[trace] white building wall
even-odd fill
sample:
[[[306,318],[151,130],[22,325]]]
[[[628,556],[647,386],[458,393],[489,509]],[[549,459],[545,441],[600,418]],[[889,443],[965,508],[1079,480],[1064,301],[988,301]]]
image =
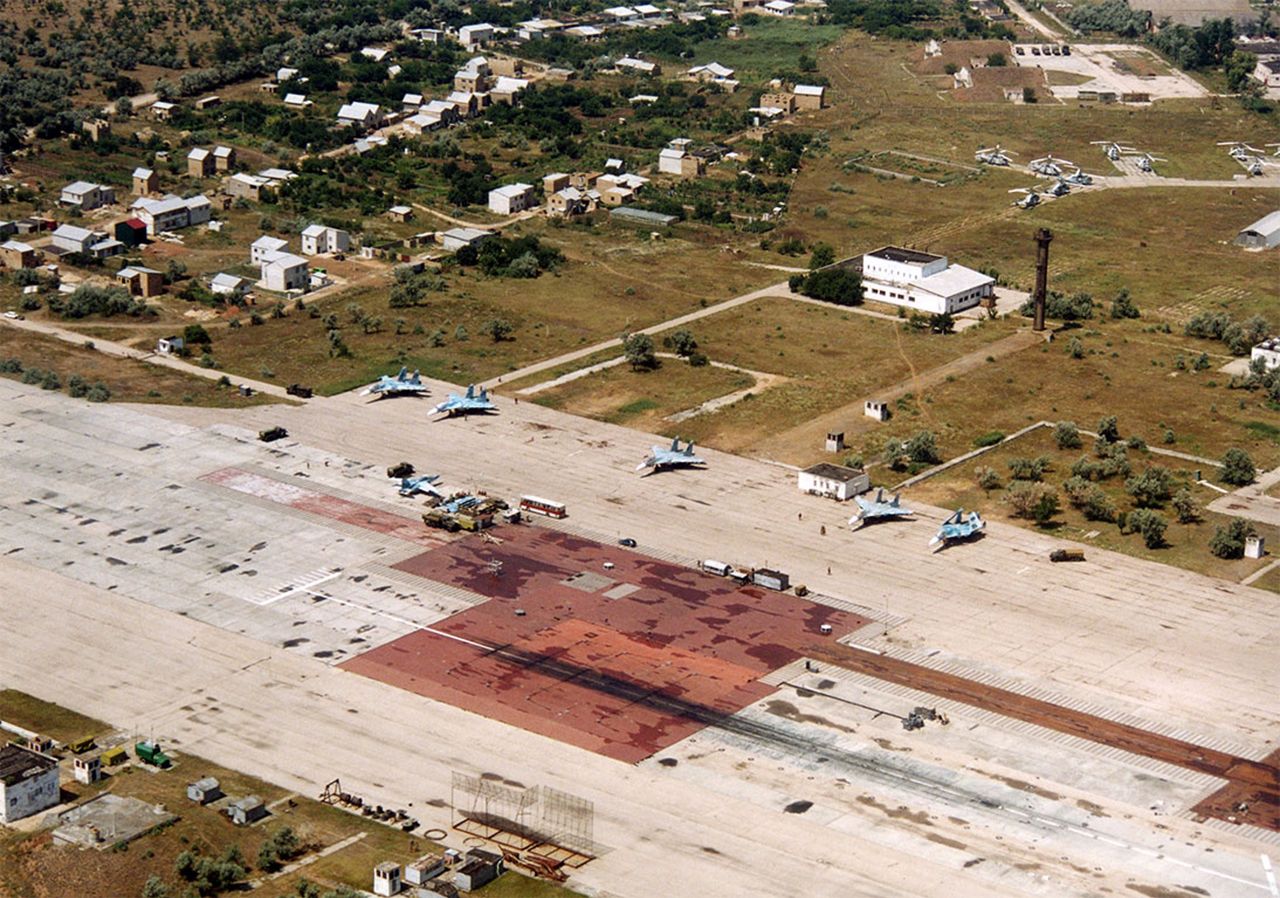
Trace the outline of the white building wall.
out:
[[[30,778],[7,786],[0,782],[0,823],[8,824],[44,810],[57,804],[59,800],[59,771],[57,766]]]

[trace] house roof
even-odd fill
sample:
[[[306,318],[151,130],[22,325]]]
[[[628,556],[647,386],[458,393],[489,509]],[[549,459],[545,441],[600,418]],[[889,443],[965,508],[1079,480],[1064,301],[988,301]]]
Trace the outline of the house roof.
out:
[[[337,114],[339,119],[347,119],[363,121],[368,118],[378,114],[380,108],[377,104],[373,104],[364,102],[354,102],[342,105]]]
[[[938,255],[906,248],[893,246],[886,246],[865,255],[877,257],[891,261],[903,263],[924,264],[938,260],[944,257]]]
[[[215,778],[211,776],[196,781],[190,784],[191,787],[203,792],[208,792],[219,788],[221,783]]]
[[[423,95],[418,93],[405,93],[402,99],[402,104],[409,105],[421,105],[423,101]]]
[[[301,233],[301,235],[307,237],[319,237],[325,235],[329,229],[325,226],[320,224],[313,224],[305,228]]]
[[[209,150],[199,147],[198,147],[191,150],[188,154],[188,159],[193,159],[199,161],[209,157]]]
[[[425,129],[440,123],[441,117],[435,114],[419,113],[406,119],[406,123]]]
[[[640,14],[646,16],[659,14],[663,11],[654,5],[648,4],[640,4],[635,7],[635,11]]]
[[[46,755],[12,744],[7,744],[0,748],[0,781],[7,785],[12,785],[30,777],[57,767],[57,760]]]
[[[1280,232],[1280,210],[1269,213],[1242,230],[1242,232],[1248,232],[1257,233],[1265,237],[1269,237]]]
[[[156,100],[151,106],[151,108],[160,110],[162,111],[171,110],[175,107],[174,103]]]
[[[253,187],[258,188],[269,186],[269,181],[263,177],[246,173],[237,173],[230,176],[227,180],[248,184]]]
[[[465,228],[455,228],[447,230],[442,233],[443,237],[469,242],[488,237],[493,236],[492,232],[484,230],[464,227]]]
[[[306,258],[287,252],[274,252],[263,258],[267,267],[286,269],[310,264]]]
[[[712,75],[717,78],[730,78],[734,74],[734,70],[722,65],[717,62],[710,63],[693,67],[688,70],[688,75],[696,75],[705,72]]]
[[[83,181],[76,181],[63,188],[62,193],[72,193],[78,195],[82,195],[100,189],[100,185]]]
[[[847,483],[852,481],[862,476],[864,472],[855,468],[823,462],[804,469],[803,473]]]
[[[154,175],[154,171],[150,169],[139,167],[134,170],[132,174],[132,178],[139,178],[146,179]]]
[[[404,205],[397,205],[389,208],[388,212],[401,215],[411,213],[412,211],[411,207]]]
[[[34,248],[27,244],[16,240],[9,240],[0,245],[0,249],[24,253],[34,251]]]
[[[268,235],[262,235],[250,245],[254,248],[269,251],[277,251],[288,245],[288,241]]]
[[[128,266],[121,269],[117,272],[117,276],[122,279],[130,279],[145,274],[156,275],[160,275],[161,272],[142,266]]]
[[[78,242],[85,242],[97,236],[101,236],[100,232],[96,232],[76,226],[67,224],[63,224],[53,232],[53,236],[74,240]]]
[[[490,193],[512,198],[524,195],[528,192],[533,190],[532,185],[521,183],[516,183],[499,187],[490,191]]]
[[[826,87],[818,85],[806,85],[796,84],[793,90],[793,94],[801,96],[823,96]]]
[[[283,102],[287,105],[303,105],[308,102],[304,94],[293,93],[289,93],[285,95]]]
[[[635,69],[647,72],[655,71],[656,67],[654,63],[645,61],[637,58],[624,56],[620,58],[616,61],[615,66]]]
[[[225,287],[232,289],[238,288],[243,284],[247,282],[247,279],[226,273],[217,273],[211,279],[211,285]]]
[[[120,224],[134,230],[145,230],[146,228],[145,222],[138,218],[134,217],[126,220]]]
[[[608,8],[604,10],[604,14],[616,18],[629,18],[638,15],[638,11],[630,7],[622,6]]]
[[[964,266],[953,264],[943,271],[914,282],[913,287],[944,297],[961,293],[994,283],[994,278]]]
[[[264,169],[258,172],[258,176],[270,181],[286,181],[297,177],[296,173],[287,169],[273,167]]]
[[[214,148],[213,153],[214,157],[228,157],[234,154],[235,150],[233,148],[223,145],[219,145]]]
[[[488,23],[476,23],[464,26],[458,29],[459,35],[466,34],[478,33],[484,31],[492,31],[494,26]]]
[[[491,93],[517,93],[527,88],[529,82],[523,79],[501,76],[500,75],[491,89]]]

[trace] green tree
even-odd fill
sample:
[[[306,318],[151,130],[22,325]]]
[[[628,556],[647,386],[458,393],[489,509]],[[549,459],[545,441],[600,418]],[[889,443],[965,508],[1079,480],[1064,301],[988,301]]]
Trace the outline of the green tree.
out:
[[[1107,443],[1114,443],[1120,441],[1120,436],[1118,428],[1118,420],[1116,416],[1108,416],[1103,418],[1098,422],[1097,429],[1098,439]]]
[[[170,894],[170,890],[167,884],[158,876],[152,875],[146,881],[141,892],[141,898],[169,898]]]
[[[503,318],[494,318],[486,322],[481,330],[490,336],[495,344],[496,343],[511,339],[515,330],[514,326],[507,320]]]
[[[1078,427],[1074,422],[1068,421],[1057,422],[1054,428],[1053,435],[1056,446],[1060,449],[1072,449],[1081,447],[1081,440]]]
[[[1140,317],[1140,311],[1132,298],[1128,289],[1122,289],[1113,300],[1110,309],[1110,318],[1115,319],[1136,319]]]
[[[911,462],[918,464],[936,464],[942,460],[937,445],[935,436],[931,431],[923,430],[918,432],[906,441],[903,447]]]
[[[1005,498],[1016,517],[1032,519],[1041,524],[1048,522],[1059,510],[1059,501],[1056,491],[1042,483],[1024,482],[1011,483]]]
[[[903,470],[910,459],[902,440],[893,438],[886,443],[882,453],[882,459],[885,464],[889,465],[891,469],[898,471]]]
[[[1248,537],[1256,535],[1256,531],[1251,522],[1241,518],[1234,518],[1225,525],[1217,528],[1209,543],[1210,550],[1215,556],[1225,559],[1237,559],[1243,557],[1245,542]]]
[[[1084,358],[1085,352],[1082,342],[1077,337],[1072,337],[1068,343],[1067,354],[1073,359],[1078,360]]]
[[[1223,454],[1220,478],[1224,483],[1240,486],[1248,485],[1254,481],[1256,474],[1256,469],[1254,463],[1249,454],[1242,449],[1233,446]]]
[[[678,356],[688,358],[698,349],[698,343],[690,331],[682,329],[675,332],[668,336],[663,338],[663,346],[670,349]]]
[[[1164,546],[1164,534],[1167,528],[1167,523],[1163,517],[1149,509],[1139,508],[1130,513],[1126,520],[1126,528],[1129,533],[1138,533],[1142,536],[1145,546],[1150,549],[1156,549]]]
[[[813,271],[834,264],[835,260],[835,253],[833,248],[828,244],[820,242],[814,245],[809,263],[810,270]]]
[[[646,333],[630,333],[623,336],[623,345],[624,355],[628,363],[634,371],[655,369],[659,364],[655,353],[653,339]]]
[[[955,325],[954,317],[948,312],[931,314],[928,320],[928,328],[931,333],[943,335],[954,333]]]
[[[974,474],[977,485],[986,492],[997,489],[1002,485],[998,473],[992,468],[988,466],[978,466],[975,470]]]
[[[1034,458],[1021,457],[1012,459],[1008,462],[1011,476],[1014,480],[1027,481],[1040,481],[1049,466],[1049,460],[1045,455]]]
[[[199,323],[185,325],[183,336],[184,344],[192,346],[212,346],[212,339],[205,328]]]
[[[1175,513],[1177,522],[1184,524],[1193,523],[1200,519],[1199,508],[1190,490],[1185,488],[1179,490],[1172,496],[1170,504]]]
[[[1125,484],[1126,491],[1134,498],[1136,505],[1140,508],[1160,507],[1171,497],[1173,489],[1173,479],[1169,470],[1161,466],[1151,466],[1137,476],[1129,478]]]
[[[174,283],[186,277],[188,269],[186,264],[179,259],[174,258],[169,260],[166,271],[165,280],[169,283]]]

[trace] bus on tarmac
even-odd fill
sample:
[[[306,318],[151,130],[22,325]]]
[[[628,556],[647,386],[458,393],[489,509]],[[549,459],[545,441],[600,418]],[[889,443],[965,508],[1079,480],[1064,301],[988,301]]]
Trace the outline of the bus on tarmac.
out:
[[[533,496],[521,496],[519,507],[522,512],[540,514],[554,518],[565,518],[567,514],[565,504]]]

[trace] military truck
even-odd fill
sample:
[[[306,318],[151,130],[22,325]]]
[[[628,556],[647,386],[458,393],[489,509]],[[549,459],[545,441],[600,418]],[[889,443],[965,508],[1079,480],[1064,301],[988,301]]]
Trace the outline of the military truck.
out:
[[[287,429],[277,426],[266,430],[260,431],[259,436],[260,441],[267,442],[272,442],[288,437]]]

